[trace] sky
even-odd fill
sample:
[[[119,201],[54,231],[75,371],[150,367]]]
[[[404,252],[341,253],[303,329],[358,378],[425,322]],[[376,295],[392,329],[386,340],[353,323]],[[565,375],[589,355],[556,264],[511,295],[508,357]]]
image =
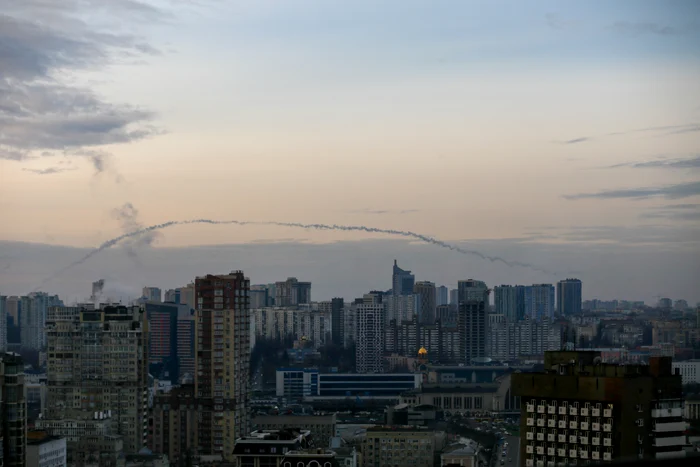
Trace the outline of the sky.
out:
[[[89,295],[89,282],[104,277],[132,291],[151,284],[167,288],[183,285],[197,275],[243,268],[255,284],[296,276],[314,282],[313,298],[358,297],[369,288],[389,288],[392,258],[424,279],[452,285],[461,279],[480,278],[491,284],[553,282],[572,275],[583,279],[585,297],[656,300],[659,295],[700,303],[700,5],[694,1],[367,1],[65,0],[0,0],[0,294],[17,295],[36,289],[77,297]],[[256,225],[187,225],[135,236],[55,277],[55,273],[110,239],[150,224],[199,218],[353,225],[414,232],[534,268],[506,265],[393,235]]]

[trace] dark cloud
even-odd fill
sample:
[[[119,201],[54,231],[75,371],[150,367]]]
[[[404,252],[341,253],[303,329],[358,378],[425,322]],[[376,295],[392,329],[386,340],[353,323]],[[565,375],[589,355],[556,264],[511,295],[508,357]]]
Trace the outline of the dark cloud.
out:
[[[125,58],[156,54],[157,50],[145,40],[131,32],[139,26],[165,20],[170,15],[146,3],[134,0],[5,0],[0,18],[0,141],[0,158],[22,161],[36,154],[78,156],[81,150],[93,151],[96,146],[133,142],[158,133],[151,122],[155,116],[150,111],[108,102],[87,88],[68,83],[62,79],[66,72],[95,70]],[[89,156],[98,173],[105,167],[94,156]],[[119,24],[128,24],[129,30],[121,29]],[[92,24],[102,22],[99,29]]]
[[[578,138],[573,139],[565,141],[564,140],[564,144],[575,144],[589,141],[592,139],[588,137],[580,137]]]
[[[24,168],[21,170],[34,173],[38,175],[46,175],[55,174],[63,172],[75,170],[75,168],[69,167],[50,167],[43,169],[34,169]]]
[[[635,168],[658,168],[681,169],[696,169],[700,168],[700,155],[690,158],[680,159],[659,159],[651,161],[641,162],[634,162],[617,164],[607,167],[610,168],[620,168],[624,167]]]
[[[700,204],[674,204],[670,205],[666,205],[659,208],[656,208],[642,215],[643,218],[658,219],[668,219],[686,221],[696,221],[700,220]]]
[[[674,26],[666,25],[654,22],[634,22],[620,21],[612,25],[610,29],[619,34],[629,36],[636,36],[649,34],[663,36],[672,36],[681,35],[698,31],[698,25],[694,24],[690,24],[682,26]]]
[[[659,187],[651,187],[631,189],[611,190],[594,193],[588,193],[569,195],[563,197],[570,200],[599,198],[597,199],[640,199],[654,197],[662,197],[670,199],[680,199],[700,195],[700,181],[697,181]]]

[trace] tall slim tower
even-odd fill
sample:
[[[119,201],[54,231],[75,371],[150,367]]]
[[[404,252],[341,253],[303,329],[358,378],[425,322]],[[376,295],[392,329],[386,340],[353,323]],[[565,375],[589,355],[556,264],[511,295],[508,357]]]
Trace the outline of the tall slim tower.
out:
[[[26,450],[26,426],[27,418],[24,385],[24,367],[22,359],[18,354],[10,353],[1,353],[0,358],[0,465],[7,467],[21,467],[25,466]]]
[[[204,455],[221,455],[224,460],[231,461],[236,439],[250,433],[250,415],[248,405],[251,390],[250,377],[250,332],[251,322],[249,304],[249,294],[250,282],[240,270],[226,275],[208,275],[195,279],[196,319],[195,363],[195,396],[201,409],[197,441],[200,453]]]
[[[397,264],[397,261],[395,260],[392,273],[392,292],[394,296],[399,295],[408,295],[413,293],[415,277],[410,271],[401,269]]]
[[[470,279],[458,282],[459,298],[458,324],[459,340],[459,355],[462,364],[470,364],[473,359],[487,357],[487,351],[488,315],[489,290],[484,282]]]
[[[359,373],[383,373],[383,355],[385,336],[385,328],[384,324],[385,314],[385,309],[383,303],[363,303],[357,305],[355,312],[357,325],[356,346],[356,371]]]
[[[565,315],[580,314],[582,307],[582,282],[577,279],[565,279],[557,283],[557,300],[558,314]]]
[[[413,291],[419,297],[418,299],[420,303],[420,309],[419,324],[427,324],[431,325],[435,323],[436,317],[436,288],[434,283],[427,281],[415,282]]]

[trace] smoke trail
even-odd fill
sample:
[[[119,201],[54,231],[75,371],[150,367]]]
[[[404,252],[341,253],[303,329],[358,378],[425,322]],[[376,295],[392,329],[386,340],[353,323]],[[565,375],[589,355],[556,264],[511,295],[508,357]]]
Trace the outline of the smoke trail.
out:
[[[538,267],[528,263],[506,260],[500,257],[488,255],[478,251],[464,248],[450,244],[438,239],[414,232],[352,225],[326,224],[308,224],[292,222],[264,221],[251,221],[229,220],[221,221],[206,219],[194,219],[181,221],[171,221],[142,228],[132,231],[106,241],[80,259],[62,268],[43,281],[35,290],[39,289],[62,273],[85,262],[94,256],[111,247],[123,241],[178,225],[202,224],[223,225],[261,225],[298,228],[308,230],[357,231],[371,233],[380,233],[414,239],[466,255],[472,255],[491,262],[504,264],[510,267],[521,267],[556,276],[556,273]]]

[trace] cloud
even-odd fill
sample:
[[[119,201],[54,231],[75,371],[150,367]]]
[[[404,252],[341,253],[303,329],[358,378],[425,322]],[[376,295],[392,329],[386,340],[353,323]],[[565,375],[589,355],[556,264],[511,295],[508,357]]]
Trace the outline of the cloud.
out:
[[[91,151],[98,146],[133,142],[159,133],[152,123],[155,114],[144,109],[108,102],[89,89],[68,82],[63,78],[73,72],[97,70],[111,63],[154,54],[158,51],[145,40],[131,32],[138,26],[166,20],[168,14],[146,3],[135,0],[66,0],[58,2],[43,0],[5,0],[0,18],[0,135],[0,159],[24,161],[36,154],[79,156],[80,150]],[[85,13],[89,8],[91,21],[103,23],[99,29],[89,22]],[[120,24],[129,24],[129,31],[120,29]],[[93,156],[93,163],[99,173],[98,166]]]
[[[46,175],[55,174],[68,171],[77,170],[72,167],[49,167],[44,169],[36,169],[22,168],[23,171],[31,172],[40,175]]]
[[[385,215],[390,214],[401,214],[399,215],[415,213],[421,211],[418,209],[403,209],[399,210],[383,209],[377,209],[363,208],[365,209],[351,210],[346,212],[357,214]]]
[[[642,162],[635,162],[616,164],[606,168],[620,168],[624,167],[635,168],[658,168],[681,169],[700,169],[700,155],[695,156],[695,157],[683,159],[664,159]]]
[[[134,207],[132,203],[128,202],[120,207],[112,210],[112,217],[120,222],[122,231],[128,233],[143,229],[144,225],[139,221],[139,211]],[[122,244],[129,256],[136,260],[138,256],[136,250],[138,248],[152,246],[157,239],[162,235],[158,230],[153,230],[127,238],[123,244]]]
[[[676,27],[653,22],[634,22],[620,21],[612,25],[611,29],[616,33],[627,36],[636,36],[649,34],[663,36],[674,36],[681,35],[697,31],[699,27],[695,24],[690,24],[679,27]]]
[[[700,204],[673,204],[671,205],[666,205],[643,214],[641,217],[645,218],[660,219],[667,219],[691,221],[696,221],[700,220]]]
[[[608,133],[597,137],[584,136],[562,141],[555,141],[555,143],[562,144],[574,144],[588,142],[601,137],[622,136],[637,133],[645,133],[649,132],[656,133],[661,133],[664,135],[680,134],[700,131],[700,124],[696,123],[685,123],[687,124],[657,126]]]
[[[588,193],[569,195],[565,195],[564,198],[569,200],[588,199],[640,199],[654,197],[662,197],[670,199],[680,199],[700,195],[700,181],[691,182],[665,186],[661,187],[650,187],[631,189],[613,190],[603,191],[595,193]]]

